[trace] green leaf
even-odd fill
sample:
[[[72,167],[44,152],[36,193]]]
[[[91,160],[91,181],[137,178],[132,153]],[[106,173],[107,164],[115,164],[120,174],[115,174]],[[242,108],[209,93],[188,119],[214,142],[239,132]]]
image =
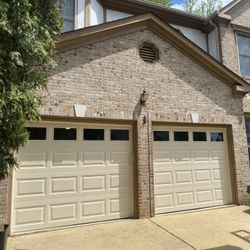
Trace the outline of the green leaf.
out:
[[[31,121],[38,120],[40,116],[39,112],[42,101],[41,93],[46,87],[48,80],[47,70],[51,69],[55,64],[54,56],[55,52],[56,42],[62,28],[62,18],[59,12],[57,0],[1,0],[0,5],[0,101],[0,178],[5,178],[8,174],[10,169],[18,167],[18,163],[14,153],[27,143],[28,135],[25,125],[27,121]]]

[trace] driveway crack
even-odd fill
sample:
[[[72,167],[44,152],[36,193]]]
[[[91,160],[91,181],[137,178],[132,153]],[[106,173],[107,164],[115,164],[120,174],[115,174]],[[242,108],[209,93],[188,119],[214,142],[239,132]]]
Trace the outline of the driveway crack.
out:
[[[157,223],[153,221],[149,218],[147,219],[153,224],[160,228],[166,232],[170,234],[177,239],[193,249],[194,250],[199,250],[193,246],[178,236],[166,229]]]

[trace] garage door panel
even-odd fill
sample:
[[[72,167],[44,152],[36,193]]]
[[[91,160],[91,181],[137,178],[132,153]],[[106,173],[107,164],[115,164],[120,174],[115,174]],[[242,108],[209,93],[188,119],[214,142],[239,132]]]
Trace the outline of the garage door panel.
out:
[[[93,176],[82,176],[81,180],[82,184],[81,187],[82,187],[81,191],[94,191],[105,190],[106,188],[106,175],[95,175]]]
[[[24,207],[15,209],[15,220],[16,225],[35,224],[41,224],[45,223],[45,206],[34,206],[32,207]]]
[[[20,150],[19,157],[21,164],[21,168],[14,172],[14,176],[12,225],[11,229],[12,233],[46,229],[54,227],[63,226],[121,218],[133,216],[133,179],[132,156],[132,136],[130,126],[120,126],[129,130],[129,140],[125,141],[118,141],[119,137],[115,137],[116,141],[110,141],[110,131],[113,126],[107,125],[93,125],[93,128],[101,128],[104,132],[104,140],[97,140],[97,137],[88,137],[95,140],[84,140],[83,134],[84,126],[82,125],[63,124],[47,125],[47,140],[41,141],[30,141],[27,147]],[[77,132],[76,140],[61,140],[55,141],[53,135],[55,127],[60,128],[69,127],[76,128]],[[120,134],[116,131],[116,136]],[[92,133],[90,136],[96,136]]]
[[[227,177],[227,172],[225,170],[221,169],[214,169],[212,170],[213,176],[214,181],[225,181]]]
[[[193,152],[193,156],[192,159],[196,162],[205,162],[209,161],[209,156],[210,158],[209,151],[207,150],[196,150],[196,148]]]
[[[156,208],[156,212],[159,211],[161,211],[165,209],[172,208],[174,207],[174,194],[172,193],[165,193],[157,195],[155,197]]]
[[[175,150],[174,155],[174,156],[173,160],[176,162],[191,162],[191,151],[183,149],[184,150]]]
[[[223,149],[223,148],[219,150],[213,150],[210,152],[210,156],[213,161],[224,161],[225,159],[225,153]]]
[[[77,218],[77,202],[72,203],[54,204],[53,204],[49,206],[50,211],[49,222],[57,221],[72,220],[76,220]]]
[[[82,153],[82,166],[84,167],[90,165],[101,165],[105,166],[106,158],[106,153],[104,152],[86,152]]]
[[[170,141],[158,142],[154,142],[154,177],[155,203],[156,213],[160,213],[178,211],[227,204],[232,203],[232,199],[228,156],[225,130],[221,129],[206,128],[207,141],[197,142],[192,139],[192,135],[194,131],[199,131],[194,128],[186,128],[182,131],[188,131],[189,135],[189,141],[181,142],[173,141],[175,128],[166,127],[165,129],[161,126],[161,130],[166,130],[169,134]],[[210,134],[214,131],[219,131],[224,134],[224,142],[214,142],[210,141]]]
[[[155,186],[157,186],[168,185],[168,186],[173,184],[174,183],[173,178],[173,173],[169,171],[167,172],[164,171],[160,172],[156,172],[154,173],[155,177]]]
[[[52,164],[51,168],[65,167],[66,168],[73,167],[77,167],[78,165],[78,154],[75,152],[53,152],[52,155]]]
[[[110,207],[109,213],[112,214],[128,213],[130,210],[131,209],[129,200],[127,199],[110,199],[109,202],[109,209]]]
[[[35,179],[17,179],[16,184],[16,195],[17,197],[24,196],[30,196],[45,195],[46,191],[46,178],[39,178]]]
[[[20,154],[18,158],[19,166],[20,169],[26,169],[26,168],[30,169],[45,168],[47,167],[48,153],[46,152],[38,152],[30,153],[24,152]]]
[[[184,170],[180,171],[175,171],[175,185],[177,185],[188,184],[193,183],[192,171],[187,171],[189,170],[183,171]]]
[[[211,177],[211,173],[210,169],[195,169],[194,172],[195,178],[195,182],[197,183],[210,182],[212,181]]]
[[[72,177],[72,176],[70,177],[55,177],[50,179],[50,194],[61,193],[72,193],[77,192],[77,176]]]
[[[110,163],[113,164],[122,164],[126,165],[128,164],[130,160],[130,156],[129,152],[119,151],[121,152],[111,152],[110,155]]]
[[[155,163],[162,162],[165,164],[170,163],[172,158],[171,153],[171,151],[160,151],[156,150],[154,153],[154,161]]]
[[[103,217],[107,214],[106,207],[106,199],[102,199],[102,200],[89,201],[85,201],[81,202],[81,218],[85,217],[96,216],[103,216]]]
[[[176,206],[191,205],[195,204],[194,203],[194,196],[193,192],[176,192]]]
[[[213,190],[209,189],[210,190],[203,190],[197,191],[195,192],[196,196],[196,199],[197,203],[213,203]]]
[[[215,189],[214,193],[215,191],[215,197],[216,201],[223,201],[223,192],[221,188],[217,188],[219,189]]]
[[[109,179],[109,188],[112,189],[119,189],[128,188],[129,178],[130,180],[131,176],[120,174],[110,174]]]

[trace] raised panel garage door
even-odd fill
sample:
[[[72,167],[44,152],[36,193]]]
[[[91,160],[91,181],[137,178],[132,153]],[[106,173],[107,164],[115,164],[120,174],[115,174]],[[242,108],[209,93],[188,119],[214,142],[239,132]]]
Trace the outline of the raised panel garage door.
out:
[[[13,175],[12,225],[11,230],[12,234],[29,231],[39,230],[70,225],[129,217],[133,217],[133,178],[132,155],[132,131],[130,126],[121,126],[65,124],[43,124],[29,126],[30,136],[29,144],[19,152],[20,167]]]
[[[153,159],[154,163],[155,203],[156,214],[208,207],[228,204],[232,204],[232,196],[227,145],[226,130],[219,128],[188,128],[154,127]]]

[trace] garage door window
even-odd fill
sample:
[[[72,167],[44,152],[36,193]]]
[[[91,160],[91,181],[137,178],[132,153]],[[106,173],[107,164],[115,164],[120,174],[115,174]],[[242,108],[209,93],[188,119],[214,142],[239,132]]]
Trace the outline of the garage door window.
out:
[[[27,130],[29,134],[29,140],[46,140],[46,128],[38,127],[27,127]]]
[[[154,131],[154,141],[169,141],[169,131]]]
[[[84,140],[104,140],[104,129],[84,129]]]
[[[179,132],[174,132],[174,140],[177,141],[188,141],[188,132],[181,132],[177,131]]]
[[[116,141],[128,141],[129,139],[129,130],[111,130],[110,137],[111,140]]]
[[[211,141],[216,142],[214,141],[219,142],[224,141],[223,137],[223,133],[219,132],[212,132],[211,135]]]
[[[76,128],[54,128],[54,140],[76,140]]]
[[[206,132],[193,132],[193,141],[207,141],[207,139]]]

